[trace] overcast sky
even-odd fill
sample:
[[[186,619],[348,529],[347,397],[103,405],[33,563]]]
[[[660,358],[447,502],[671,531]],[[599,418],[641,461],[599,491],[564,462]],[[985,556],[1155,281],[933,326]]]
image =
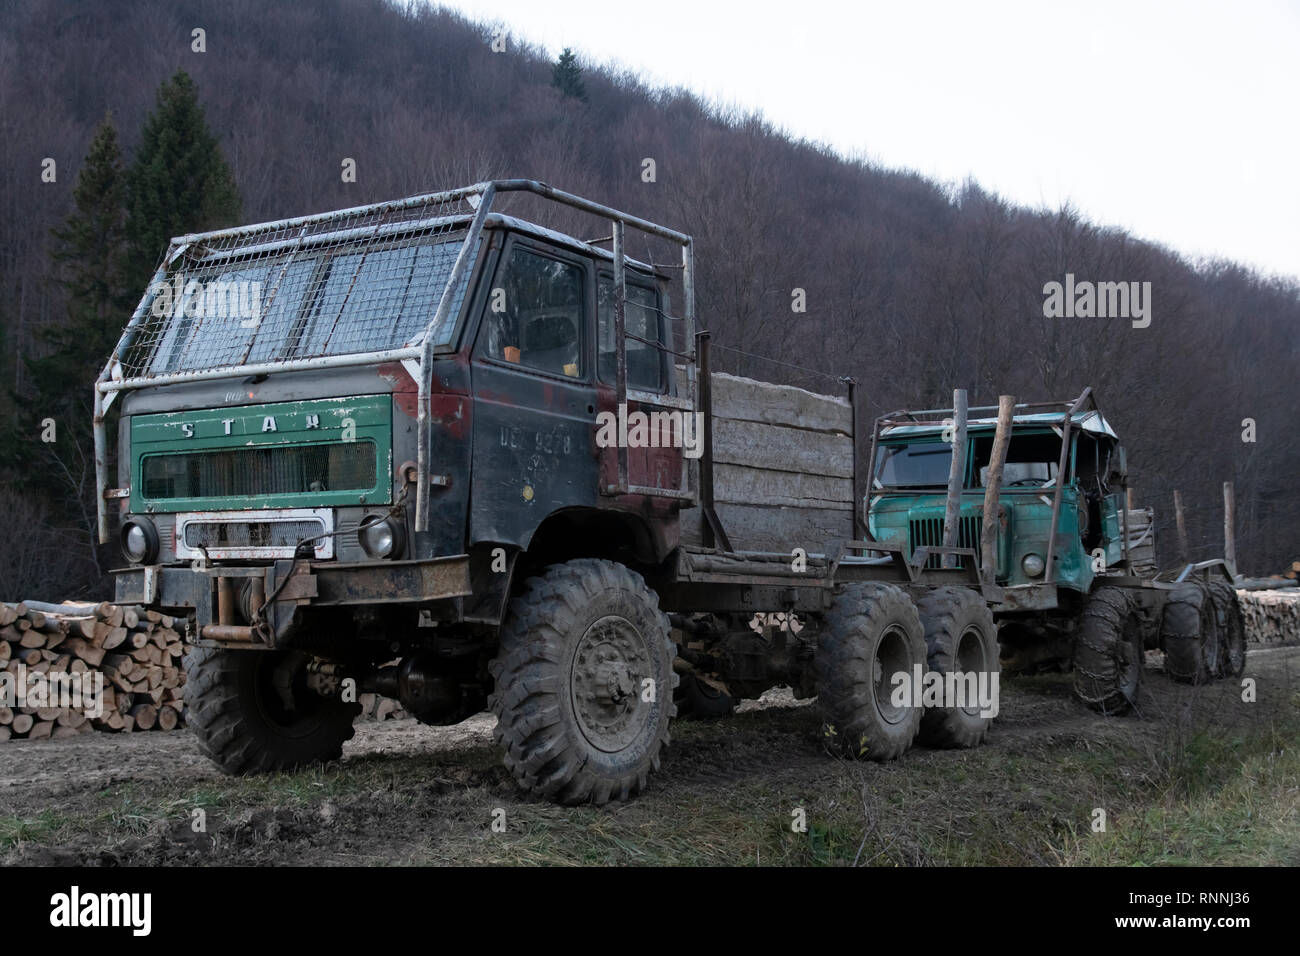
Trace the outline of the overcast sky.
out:
[[[588,64],[617,63],[634,69],[651,85],[684,86],[711,101],[758,109],[778,127],[883,165],[911,169],[948,183],[974,176],[983,186],[1019,203],[1053,207],[1069,201],[1096,223],[1118,225],[1192,256],[1227,256],[1271,273],[1300,274],[1300,0],[1021,2],[1010,0],[886,2],[654,0],[450,0],[444,4],[476,20],[495,21],[554,55],[568,45]]]

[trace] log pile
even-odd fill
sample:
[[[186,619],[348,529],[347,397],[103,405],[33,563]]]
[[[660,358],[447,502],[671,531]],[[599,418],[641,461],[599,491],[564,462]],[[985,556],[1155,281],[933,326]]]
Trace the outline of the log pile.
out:
[[[183,723],[183,641],[172,617],[142,608],[104,603],[54,605],[31,601],[14,604],[0,603],[0,670],[12,675],[0,684],[0,740],[60,738],[96,731],[172,730]],[[102,705],[92,708],[85,698],[102,685]],[[75,706],[66,706],[69,688],[83,690]]]
[[[1242,610],[1248,641],[1271,643],[1300,640],[1300,589],[1287,588],[1276,590],[1237,590],[1237,596]]]

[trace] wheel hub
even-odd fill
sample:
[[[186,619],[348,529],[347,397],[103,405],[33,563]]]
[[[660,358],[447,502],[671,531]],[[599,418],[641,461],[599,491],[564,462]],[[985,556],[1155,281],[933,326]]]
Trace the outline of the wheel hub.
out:
[[[595,621],[582,636],[576,648],[570,682],[573,707],[581,733],[595,747],[610,754],[621,751],[635,742],[649,719],[651,708],[640,700],[641,683],[652,672],[649,648],[639,631],[624,617],[610,615]]]

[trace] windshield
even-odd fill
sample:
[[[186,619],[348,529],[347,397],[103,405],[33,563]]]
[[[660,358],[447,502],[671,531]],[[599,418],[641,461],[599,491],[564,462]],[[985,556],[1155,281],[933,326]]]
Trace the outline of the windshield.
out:
[[[952,454],[950,445],[939,442],[919,442],[909,444],[885,445],[880,448],[877,456],[876,477],[880,484],[887,487],[923,487],[946,486],[950,472]]]
[[[1056,478],[1061,447],[1061,438],[1054,433],[1026,434],[1013,434],[1008,444],[1002,478],[1003,488],[1022,487],[1039,487],[1049,484]],[[986,487],[989,460],[994,439],[992,435],[976,437],[973,444],[978,487]]]
[[[147,321],[123,361],[128,374],[152,375],[398,348],[419,339],[434,316],[464,239],[442,235],[366,248],[344,244],[325,248],[289,251],[269,258],[232,258],[220,266],[182,267],[153,289]],[[446,321],[431,331],[435,344],[449,344],[473,263],[454,291]]]

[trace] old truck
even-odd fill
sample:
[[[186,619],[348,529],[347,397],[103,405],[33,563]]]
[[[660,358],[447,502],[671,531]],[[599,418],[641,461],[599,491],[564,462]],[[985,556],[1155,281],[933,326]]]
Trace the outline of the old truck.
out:
[[[1164,650],[1166,672],[1175,680],[1192,683],[1242,675],[1246,652],[1243,620],[1232,583],[1237,570],[1223,558],[1157,571],[1153,512],[1129,507],[1127,455],[1089,388],[1073,400],[1016,405],[1010,418],[996,521],[998,531],[991,577],[1001,589],[994,610],[1006,670],[1010,672],[1060,668],[1073,670],[1076,696],[1095,709],[1120,714],[1137,706],[1146,648]],[[965,430],[956,426],[963,412],[950,408],[892,412],[876,420],[872,443],[873,472],[868,507],[871,536],[909,549],[942,539],[956,441],[962,443],[955,464],[961,475],[956,539],[973,547],[980,562],[986,486],[995,439],[997,407],[970,408]]]
[[[865,540],[852,401],[710,372],[708,332],[696,330],[693,243],[688,235],[532,180],[500,180],[388,202],[174,239],[95,386],[95,442],[101,541],[117,532],[127,565],[115,572],[116,599],[176,615],[191,645],[185,689],[187,720],[203,750],[227,773],[279,770],[339,757],[365,692],[393,697],[423,723],[450,724],[490,708],[506,766],[523,789],[563,802],[606,801],[638,794],[659,764],[677,708],[715,715],[776,685],[819,698],[829,748],[878,760],[903,754],[919,736],[939,746],[976,746],[994,714],[970,694],[898,697],[907,677],[937,674],[994,685],[1000,662],[992,610],[999,589],[979,576],[971,546]],[[646,243],[645,261],[627,255],[629,231]],[[116,421],[116,475],[111,479],[109,430]]]

